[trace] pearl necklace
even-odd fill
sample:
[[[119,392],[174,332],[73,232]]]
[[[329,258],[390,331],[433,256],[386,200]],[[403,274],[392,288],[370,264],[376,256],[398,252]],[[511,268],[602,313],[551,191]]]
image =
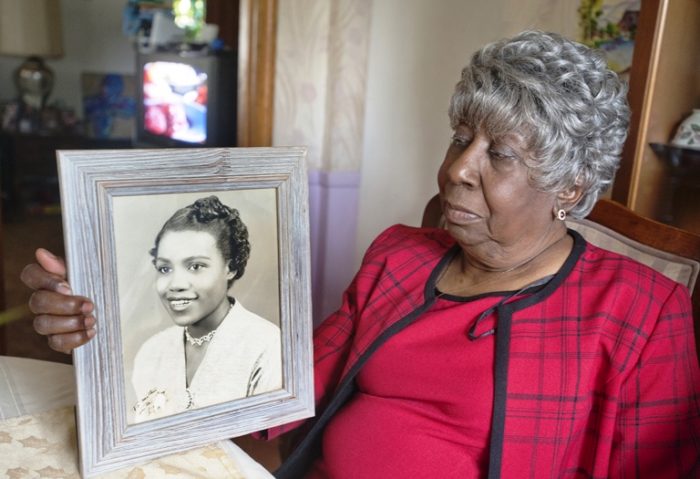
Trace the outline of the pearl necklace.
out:
[[[201,346],[205,343],[209,343],[213,338],[217,330],[216,328],[205,335],[198,338],[195,338],[190,335],[187,325],[184,329],[186,339],[189,344],[193,346]],[[233,303],[230,303],[228,311],[226,314],[231,311],[233,307]]]
[[[210,342],[214,336],[217,330],[215,329],[211,331],[205,335],[198,338],[195,338],[191,336],[188,330],[187,325],[185,328],[185,336],[187,341],[190,345],[197,346],[201,346],[205,343]]]

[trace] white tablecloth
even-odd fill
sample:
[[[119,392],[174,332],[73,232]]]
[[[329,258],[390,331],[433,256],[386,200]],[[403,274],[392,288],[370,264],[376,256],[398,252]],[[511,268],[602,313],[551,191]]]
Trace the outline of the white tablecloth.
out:
[[[4,419],[44,412],[75,404],[75,391],[73,369],[72,365],[22,358],[0,356],[0,419]]]
[[[7,429],[16,428],[18,420],[12,418],[31,416],[65,408],[75,405],[75,386],[72,366],[58,363],[22,358],[0,356],[0,436],[2,436],[4,425]],[[245,478],[260,479],[270,479],[272,475],[231,441],[222,441],[214,446],[224,450],[237,469]],[[3,470],[3,460],[9,462],[12,458],[0,458],[0,470]]]

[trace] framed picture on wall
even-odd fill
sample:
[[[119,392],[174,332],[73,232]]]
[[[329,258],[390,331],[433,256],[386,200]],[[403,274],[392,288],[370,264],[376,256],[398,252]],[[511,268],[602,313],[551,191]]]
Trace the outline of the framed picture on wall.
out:
[[[69,277],[74,293],[93,299],[100,331],[94,340],[73,352],[77,381],[77,417],[81,472],[88,477],[172,453],[311,416],[313,412],[308,205],[305,150],[301,148],[179,149],[58,151],[64,231]]]
[[[605,56],[609,67],[623,78],[628,81],[631,67],[641,5],[641,0],[581,0],[577,11],[582,43],[593,48],[599,49]]]
[[[133,75],[117,73],[98,73],[86,72],[81,74],[81,83],[84,123],[86,137],[102,139],[128,139],[134,136],[136,105],[135,96],[135,80]]]

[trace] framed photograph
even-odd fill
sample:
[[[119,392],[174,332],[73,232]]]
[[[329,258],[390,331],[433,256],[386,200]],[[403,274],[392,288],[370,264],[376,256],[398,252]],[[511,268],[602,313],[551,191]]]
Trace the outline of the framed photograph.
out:
[[[77,424],[82,476],[89,477],[161,456],[313,416],[312,333],[307,176],[304,148],[220,148],[58,151],[58,161],[68,273],[73,292],[93,299],[99,328],[96,338],[73,353],[77,385]]]

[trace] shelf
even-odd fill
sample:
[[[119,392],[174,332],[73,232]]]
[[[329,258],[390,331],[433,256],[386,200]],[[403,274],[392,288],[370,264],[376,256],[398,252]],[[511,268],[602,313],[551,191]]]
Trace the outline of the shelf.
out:
[[[672,174],[676,175],[689,173],[694,174],[700,174],[700,149],[695,149],[675,146],[666,144],[656,143],[650,143],[650,147],[658,156],[667,161],[668,165],[672,168]]]
[[[687,201],[677,197],[679,190],[691,191],[695,197],[696,191],[700,186],[700,150],[659,143],[648,143],[652,150],[665,163],[667,170],[665,177],[666,186],[658,197],[659,213],[658,219],[663,222],[688,229],[685,225],[678,223],[679,217],[686,208]]]

